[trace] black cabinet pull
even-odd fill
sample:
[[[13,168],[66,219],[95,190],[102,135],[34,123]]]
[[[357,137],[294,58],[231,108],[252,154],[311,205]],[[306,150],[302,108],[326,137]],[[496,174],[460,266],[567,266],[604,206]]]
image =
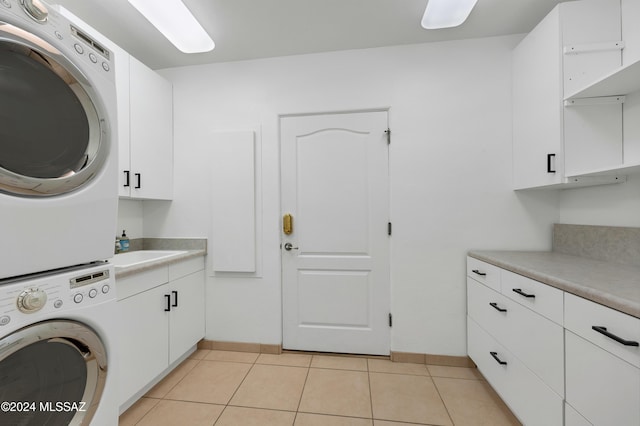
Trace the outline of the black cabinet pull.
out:
[[[496,302],[491,302],[488,304],[500,312],[507,312],[507,309],[501,308],[499,306],[498,307]]]
[[[135,189],[140,189],[141,187],[141,174],[139,173],[135,173],[135,174],[137,181],[137,186],[136,184]]]
[[[556,173],[556,170],[552,169],[552,158],[555,158],[556,154],[550,153],[551,154],[547,154],[547,173]]]
[[[177,307],[178,305],[178,292],[176,291],[172,291],[172,293],[174,297],[174,301],[172,305],[170,306],[174,307]]]
[[[505,361],[500,360],[497,355],[497,352],[490,352],[490,355],[501,365],[507,365],[507,362]]]
[[[635,347],[639,346],[639,342],[635,341],[626,340],[613,334],[609,332],[608,332],[606,327],[598,326],[592,326],[592,329],[597,332],[604,335],[609,338],[614,340],[626,346],[635,346]]]
[[[475,269],[473,270],[472,271],[472,272],[480,276],[486,276],[487,274],[476,269]]]
[[[522,289],[517,289],[513,288],[512,291],[524,297],[529,298],[535,298],[535,295],[533,294],[528,294],[522,291]]]
[[[166,306],[164,310],[165,312],[169,312],[171,309],[171,304],[170,295],[165,293],[164,298],[165,296]]]
[[[125,184],[122,186],[126,187],[129,187],[130,185],[130,171],[126,170],[124,171],[125,177]]]

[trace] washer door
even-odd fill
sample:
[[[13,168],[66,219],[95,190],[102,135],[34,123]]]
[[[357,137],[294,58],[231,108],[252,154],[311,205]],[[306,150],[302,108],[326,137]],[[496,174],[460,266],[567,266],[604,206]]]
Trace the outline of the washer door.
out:
[[[104,388],[107,371],[106,351],[100,339],[92,329],[78,322],[63,320],[53,320],[39,323],[23,328],[0,340],[0,401],[14,405],[3,406],[0,412],[0,424],[5,425],[37,426],[46,425],[50,426],[89,425],[96,411]]]
[[[40,38],[13,25],[0,21],[0,117],[0,191],[20,196],[52,196],[75,190],[91,179],[103,165],[109,150],[105,117],[95,92],[88,79],[52,45]]]

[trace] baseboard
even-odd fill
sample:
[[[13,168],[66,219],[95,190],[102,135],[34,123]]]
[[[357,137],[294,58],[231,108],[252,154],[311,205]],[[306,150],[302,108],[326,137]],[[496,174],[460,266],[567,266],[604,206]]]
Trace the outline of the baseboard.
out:
[[[458,356],[436,355],[392,351],[390,355],[390,360],[394,362],[398,362],[424,364],[457,367],[467,367],[474,368],[476,367],[472,360],[467,356]],[[198,349],[244,352],[271,354],[280,354],[283,352],[282,345],[276,344],[267,344],[240,342],[234,342],[207,340],[202,339],[198,344]]]
[[[391,351],[391,360],[395,362],[399,362],[423,364],[446,366],[475,368],[476,366],[468,356],[457,356],[437,355],[403,352],[399,352]]]
[[[229,351],[259,353],[270,354],[278,354],[282,353],[282,345],[239,342],[232,342],[209,340],[202,339],[198,344],[198,349],[218,350]]]

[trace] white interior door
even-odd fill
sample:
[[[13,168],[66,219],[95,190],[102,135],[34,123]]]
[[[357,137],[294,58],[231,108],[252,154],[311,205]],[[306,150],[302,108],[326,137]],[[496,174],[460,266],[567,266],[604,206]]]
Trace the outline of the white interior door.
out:
[[[386,134],[388,119],[386,111],[281,117],[281,167],[282,215],[289,214],[293,217],[293,231],[289,234],[282,233],[283,303],[283,345],[284,349],[299,350],[388,355],[390,347],[389,314],[390,294],[389,239],[388,233],[389,209],[388,147]]]

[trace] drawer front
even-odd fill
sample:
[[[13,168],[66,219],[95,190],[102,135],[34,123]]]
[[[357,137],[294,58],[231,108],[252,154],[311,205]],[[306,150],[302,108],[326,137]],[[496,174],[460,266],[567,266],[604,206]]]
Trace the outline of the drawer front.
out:
[[[566,331],[566,395],[567,403],[573,407],[587,420],[594,425],[624,425],[633,426],[640,425],[640,369],[635,367],[570,331]]]
[[[117,299],[122,300],[137,294],[166,283],[169,281],[168,267],[166,266],[154,268],[140,273],[131,275],[121,279],[116,279]]]
[[[204,269],[204,257],[202,256],[189,259],[175,263],[169,265],[169,279],[172,281],[179,278]]]
[[[565,402],[565,426],[594,426],[589,422],[569,404]]]
[[[640,347],[631,345],[634,342],[640,343],[640,319],[631,316],[568,293],[565,296],[565,328],[637,367],[640,367]],[[626,344],[616,341],[616,337],[628,342]],[[602,333],[610,333],[609,337]],[[600,332],[592,328],[597,327]]]
[[[564,336],[562,327],[496,292],[468,278],[468,315],[501,344],[518,358],[560,396],[564,396]]]
[[[467,276],[472,278],[479,282],[480,282],[497,291],[500,291],[501,269],[495,266],[471,257],[467,257]]]
[[[563,325],[563,291],[545,284],[511,272],[503,269],[502,276],[502,292],[505,296],[530,309],[558,324]]]
[[[523,424],[530,425],[551,426],[563,424],[563,400],[541,380],[504,347],[498,343],[488,334],[472,319],[468,317],[468,349],[469,355],[476,364],[483,375]],[[507,363],[499,364],[498,360]]]

